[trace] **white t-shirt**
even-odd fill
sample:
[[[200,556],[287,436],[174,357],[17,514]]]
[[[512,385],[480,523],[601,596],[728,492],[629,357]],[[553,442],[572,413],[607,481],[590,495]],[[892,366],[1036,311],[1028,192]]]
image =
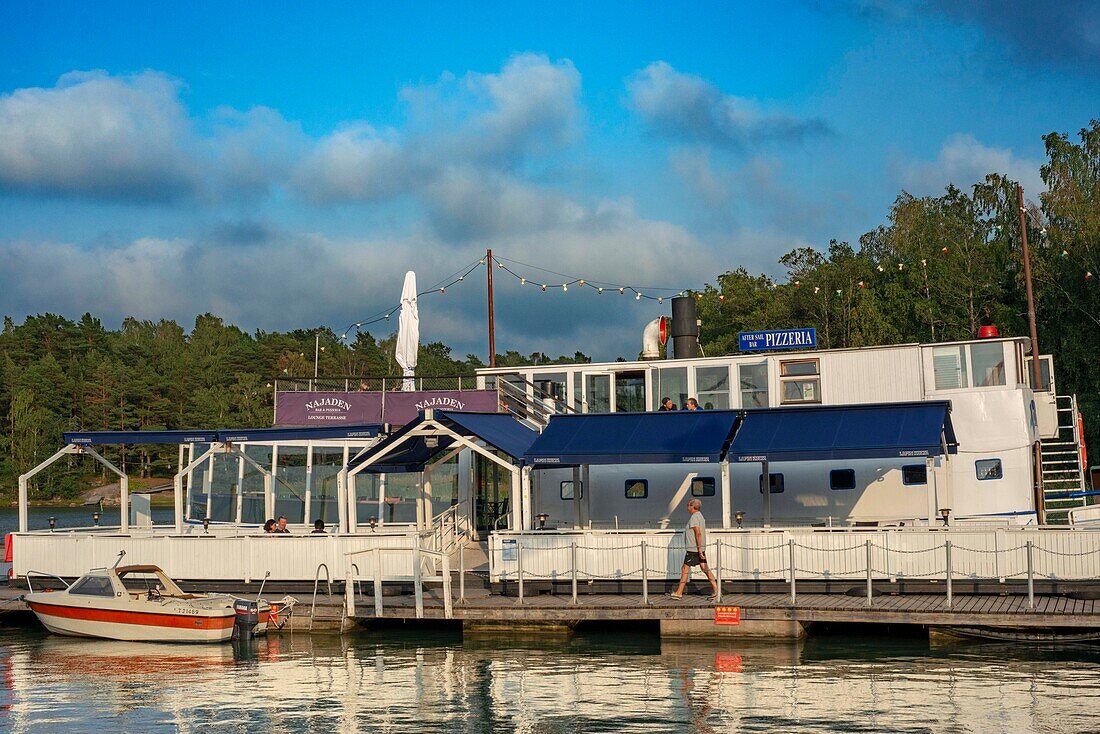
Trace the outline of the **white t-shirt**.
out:
[[[701,510],[691,514],[684,531],[685,543],[687,552],[698,552],[701,546],[705,553],[706,544],[706,528],[705,521]],[[694,531],[694,527],[698,527],[700,532],[700,538],[699,545],[697,545]]]

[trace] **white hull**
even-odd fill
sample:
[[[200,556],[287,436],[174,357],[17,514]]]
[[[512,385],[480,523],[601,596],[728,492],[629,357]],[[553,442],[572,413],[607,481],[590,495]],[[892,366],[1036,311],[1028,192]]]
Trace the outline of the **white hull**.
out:
[[[48,613],[34,609],[36,616],[49,631],[58,635],[141,642],[215,643],[228,641],[233,634],[232,617],[228,626],[221,628],[199,628],[189,629],[184,627],[166,626],[118,621],[114,622],[71,618]]]

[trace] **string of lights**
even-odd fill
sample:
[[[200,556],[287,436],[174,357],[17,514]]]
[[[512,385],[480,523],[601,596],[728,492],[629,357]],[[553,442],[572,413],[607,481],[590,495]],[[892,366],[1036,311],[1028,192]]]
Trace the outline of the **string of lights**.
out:
[[[598,294],[609,292],[624,296],[631,293],[636,301],[647,300],[663,303],[666,298],[686,295],[691,289],[653,286],[644,286],[598,280],[561,273],[500,256],[494,256],[497,268],[513,276],[521,286],[532,286],[542,292],[547,292],[552,289],[568,292],[570,287],[581,289],[586,288],[592,289]],[[525,271],[519,272],[524,268],[532,269],[551,275],[555,275],[565,280],[554,282],[541,278],[530,277]]]

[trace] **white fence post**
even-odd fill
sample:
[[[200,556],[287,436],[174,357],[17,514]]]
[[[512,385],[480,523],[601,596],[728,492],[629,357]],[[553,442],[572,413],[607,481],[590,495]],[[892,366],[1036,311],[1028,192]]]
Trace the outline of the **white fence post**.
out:
[[[796,584],[795,545],[795,540],[788,540],[789,556],[790,588],[790,602],[792,605],[796,603]]]
[[[442,581],[445,619],[453,619],[453,604],[451,594],[451,582],[449,562],[449,557],[447,553],[443,553],[441,557],[442,563]]]
[[[459,559],[459,599],[460,603],[465,603],[465,571],[464,554],[465,542],[459,545],[458,561]]]
[[[643,604],[649,605],[647,564],[646,541],[640,541],[641,559],[642,590]]]
[[[578,605],[578,579],[577,556],[577,545],[575,541],[571,543],[571,577],[572,605]]]
[[[352,569],[350,567],[346,569],[345,584],[345,615],[348,617],[354,617],[356,614],[355,601],[355,589]]]
[[[414,551],[414,566],[413,571],[414,585],[415,610],[417,619],[423,619],[423,590],[422,567],[422,560],[421,551],[418,544]]]
[[[872,540],[865,541],[866,557],[866,585],[867,607],[873,606],[873,581],[872,548]]]
[[[524,587],[523,574],[522,551],[522,545],[517,537],[516,544],[517,578],[518,584],[518,596],[519,604],[523,605],[524,599]]]
[[[952,545],[950,540],[945,540],[945,547],[946,570],[946,583],[947,605],[950,609],[953,603],[952,586],[952,553],[951,551]]]
[[[376,618],[381,618],[383,611],[382,588],[382,549],[377,547],[371,550],[374,560],[374,568],[373,587],[375,614]]]
[[[1034,586],[1033,544],[1029,539],[1026,543],[1027,582],[1029,609],[1035,609]]]
[[[722,541],[720,537],[716,540],[715,563],[715,572],[717,587],[718,589],[716,603],[721,605],[723,588],[722,587],[723,582],[722,575]]]

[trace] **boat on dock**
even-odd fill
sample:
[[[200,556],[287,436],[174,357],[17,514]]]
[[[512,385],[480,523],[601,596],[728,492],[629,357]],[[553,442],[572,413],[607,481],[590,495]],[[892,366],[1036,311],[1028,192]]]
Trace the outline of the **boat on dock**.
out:
[[[131,641],[205,643],[225,642],[232,638],[238,615],[234,606],[235,599],[230,595],[187,594],[156,565],[117,566],[92,570],[62,590],[46,589],[24,595],[25,602],[48,630],[60,635]]]

